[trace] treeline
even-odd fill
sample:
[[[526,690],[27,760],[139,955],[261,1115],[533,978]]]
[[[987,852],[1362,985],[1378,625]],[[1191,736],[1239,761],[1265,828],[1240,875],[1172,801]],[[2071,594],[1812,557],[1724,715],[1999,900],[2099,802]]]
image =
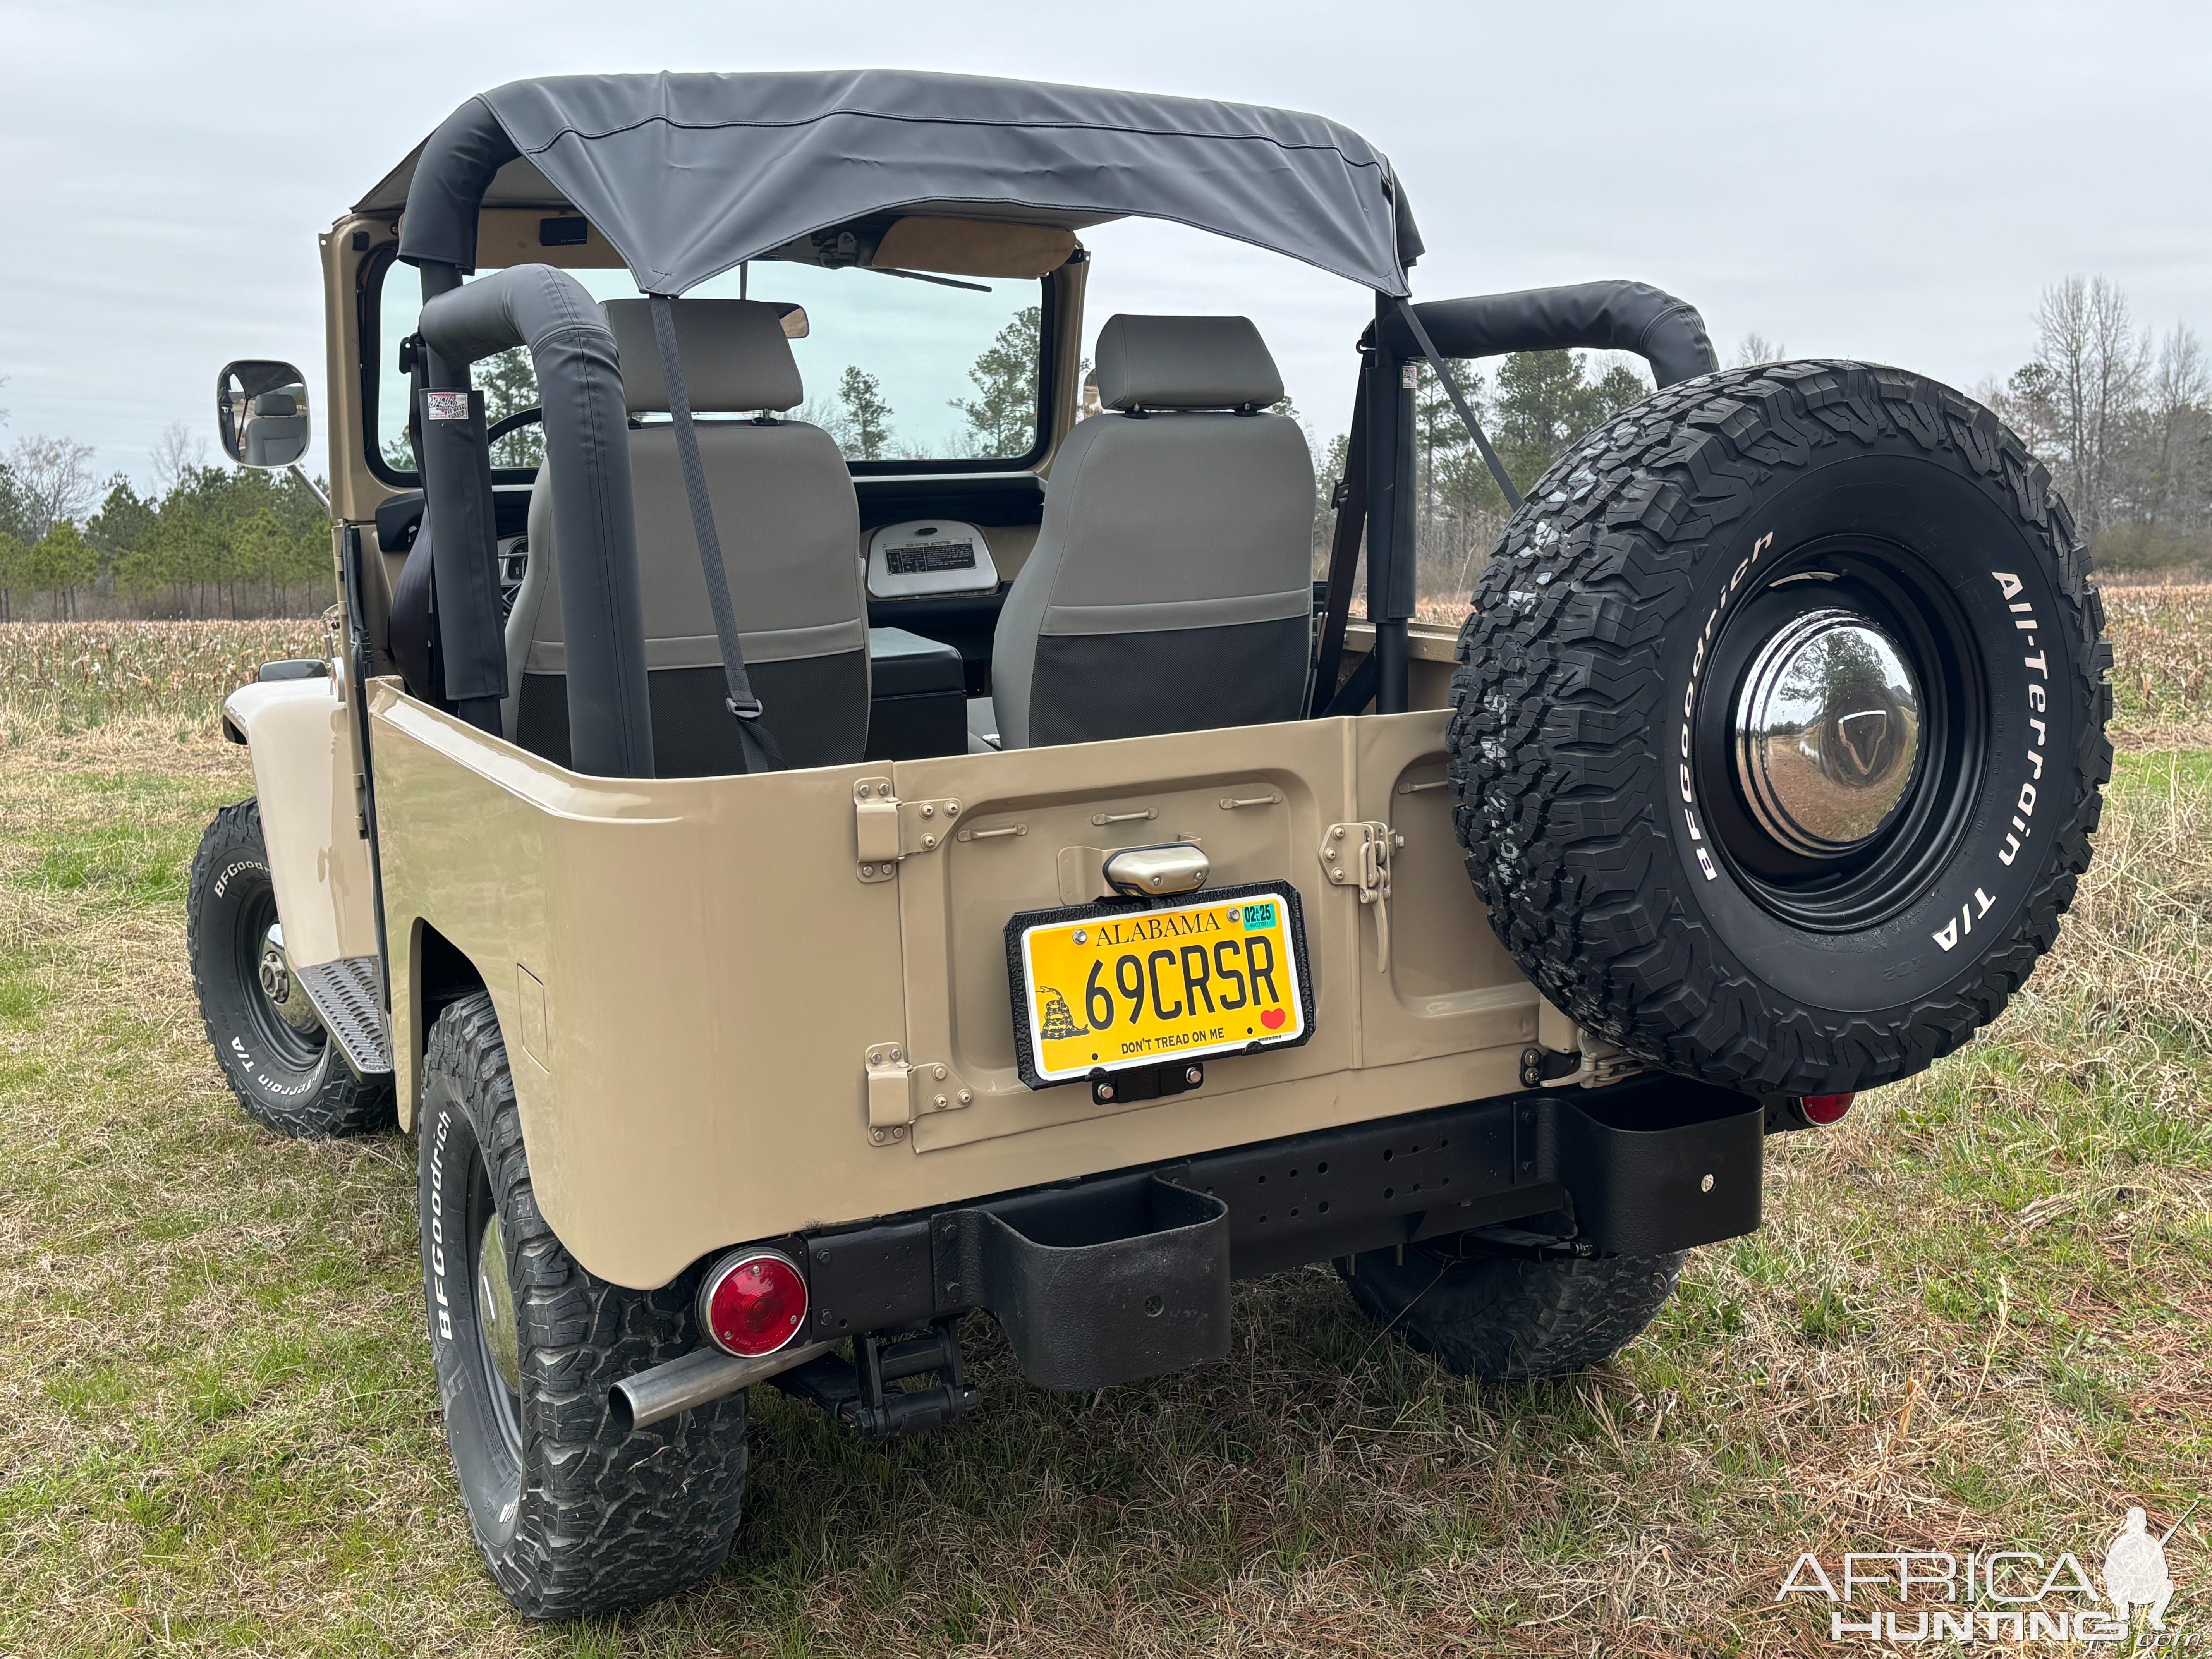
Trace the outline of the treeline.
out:
[[[155,457],[156,486],[143,496],[124,477],[95,483],[90,448],[63,439],[21,439],[0,462],[0,620],[89,615],[191,617],[311,615],[329,603],[329,521],[312,490],[293,475],[213,466],[180,425],[166,434]],[[2069,278],[2045,292],[2035,313],[2036,355],[2005,381],[1976,389],[2049,465],[2103,568],[2123,572],[2166,571],[2212,563],[2212,368],[2193,331],[2179,323],[2159,337],[2135,324],[2125,292],[2103,277]],[[1526,491],[1571,444],[1650,392],[1641,365],[1627,358],[1557,350],[1452,368],[1516,488]],[[1454,615],[1507,519],[1504,500],[1441,386],[1424,367],[1417,394],[1418,590],[1425,605]],[[1040,313],[1021,311],[969,370],[975,396],[950,401],[963,426],[956,447],[969,455],[1019,456],[1033,442]],[[796,412],[831,430],[849,459],[872,460],[906,454],[877,378],[852,365],[832,394]],[[479,371],[493,418],[536,405],[538,390],[526,356],[514,352]],[[1346,438],[1316,445],[1323,499],[1313,535],[1316,572],[1324,568],[1335,524],[1328,489],[1345,471]],[[503,440],[500,461],[532,466],[542,458],[542,432],[526,426]],[[1737,366],[1787,358],[1787,352],[1753,334],[1735,354]]]
[[[855,363],[842,368],[833,392],[811,396],[790,416],[826,430],[848,461],[1021,457],[1035,447],[1037,396],[1036,373],[1042,343],[1042,307],[1032,306],[1016,312],[967,371],[974,396],[945,400],[958,425],[931,443],[901,435],[896,426],[899,412],[887,399],[879,377]],[[539,392],[530,356],[520,348],[484,360],[474,369],[474,383],[484,392],[488,424],[539,406]],[[509,432],[493,450],[495,465],[535,468],[544,455],[543,428],[532,423]],[[396,437],[385,446],[386,460],[409,471],[416,465],[409,441]]]
[[[2178,322],[2160,336],[2136,323],[2125,291],[2103,276],[2069,278],[2045,292],[2036,313],[2037,354],[2003,384],[1978,390],[2050,467],[2101,568],[2117,572],[2154,573],[2212,563],[2212,368],[2193,330]]]
[[[1517,489],[1526,492],[1563,452],[1584,433],[1650,393],[1651,381],[1632,359],[1561,350],[1512,355],[1489,365],[1459,359],[1449,363],[1453,375]],[[1497,544],[1509,515],[1504,499],[1441,384],[1424,364],[1416,393],[1417,592],[1423,605],[1455,615],[1471,590],[1477,563]],[[1324,573],[1336,523],[1329,488],[1345,475],[1349,438],[1340,433],[1316,456],[1322,498],[1314,541],[1316,576]]]
[[[180,430],[172,430],[156,462],[163,481],[146,495],[120,475],[99,483],[91,470],[94,451],[68,440],[21,440],[0,463],[0,621],[130,616],[146,617],[246,617],[314,614],[329,605],[332,593],[331,528],[327,513],[311,489],[292,475],[208,465]]]
[[[2035,313],[2036,355],[2001,384],[1987,382],[1975,390],[2050,468],[2101,569],[2119,574],[2179,574],[2212,566],[2212,366],[2192,329],[2178,322],[2160,336],[2136,324],[2125,291],[2107,278],[2069,278],[2044,292]],[[1651,391],[1640,362],[1561,351],[1508,356],[1490,367],[1459,362],[1450,366],[1517,488],[1525,492],[1574,441]],[[1417,394],[1418,595],[1433,614],[1457,621],[1479,564],[1500,538],[1507,515],[1503,498],[1440,386],[1424,365]],[[1346,439],[1339,434],[1316,459],[1324,496],[1314,540],[1316,574],[1324,568],[1334,526],[1328,486],[1344,474]],[[1753,333],[1736,349],[1731,367],[1789,360],[1787,349]]]

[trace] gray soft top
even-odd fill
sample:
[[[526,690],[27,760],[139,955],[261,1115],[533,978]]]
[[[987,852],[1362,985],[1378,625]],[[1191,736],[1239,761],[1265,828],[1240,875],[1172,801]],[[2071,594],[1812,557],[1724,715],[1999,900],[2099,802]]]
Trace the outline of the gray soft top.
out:
[[[593,223],[647,292],[680,294],[747,260],[767,257],[818,232],[904,210],[1016,219],[1078,228],[1128,215],[1171,220],[1278,252],[1393,296],[1408,292],[1405,271],[1423,247],[1388,160],[1354,132],[1320,117],[1257,106],[994,78],[893,70],[578,76],[514,82],[469,100],[359,205],[367,213],[404,207],[400,258],[473,270],[479,205],[570,207]]]

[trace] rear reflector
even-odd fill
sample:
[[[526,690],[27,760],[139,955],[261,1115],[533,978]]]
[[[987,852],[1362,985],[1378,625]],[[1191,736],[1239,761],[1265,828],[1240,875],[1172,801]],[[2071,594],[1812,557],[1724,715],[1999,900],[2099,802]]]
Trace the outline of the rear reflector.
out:
[[[1818,1126],[1829,1126],[1841,1121],[1850,1109],[1855,1100],[1853,1092],[1803,1097],[1798,1103],[1801,1113],[1809,1123]]]
[[[732,1355],[747,1358],[766,1355],[785,1346],[804,1327],[808,1303],[807,1285],[793,1262],[778,1252],[756,1249],[735,1251],[714,1266],[702,1283],[699,1298],[700,1319],[714,1346]]]

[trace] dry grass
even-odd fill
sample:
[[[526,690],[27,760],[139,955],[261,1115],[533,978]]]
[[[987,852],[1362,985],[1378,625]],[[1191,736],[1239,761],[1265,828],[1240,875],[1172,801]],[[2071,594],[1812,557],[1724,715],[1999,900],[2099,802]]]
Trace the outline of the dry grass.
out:
[[[1763,1233],[1699,1252],[1652,1332],[1593,1374],[1534,1389],[1467,1386],[1373,1334],[1324,1269],[1241,1286],[1232,1356],[1189,1374],[1073,1399],[1028,1389],[987,1321],[969,1323],[986,1408],[946,1432],[890,1449],[865,1447],[768,1390],[757,1395],[754,1494],[735,1555],[703,1589],[626,1618],[550,1630],[514,1619],[476,1563],[445,1462],[420,1309],[410,1145],[393,1136],[337,1147],[277,1141],[243,1121],[204,1049],[183,966],[183,871],[206,813],[251,790],[240,750],[179,732],[177,715],[19,737],[0,750],[0,1653],[757,1654],[1808,1654],[1833,1651],[1808,1607],[1774,1607],[1773,1588],[1800,1548],[2101,1548],[2130,1500],[2165,1526],[2207,1489],[2212,1450],[2212,754],[2124,756],[2095,865],[2059,951],[1989,1036],[1916,1082],[1868,1097],[1842,1127],[1777,1145]],[[2212,1618],[2212,1530],[2202,1510],[2173,1541],[2183,1629]]]
[[[0,732],[46,733],[74,730],[116,720],[210,722],[229,692],[253,679],[264,661],[329,653],[320,621],[257,621],[31,623],[0,623]]]
[[[2107,586],[2103,589],[2109,635],[2114,646],[2115,734],[2123,746],[2154,749],[2203,746],[2212,743],[2212,585]]]
[[[319,621],[258,621],[185,623],[0,623],[0,732],[53,733],[115,720],[211,721],[228,692],[252,678],[263,662],[284,657],[323,654],[325,635]],[[2116,740],[2124,747],[2164,749],[2212,745],[2212,586],[2167,584],[2104,586],[2109,634],[2115,648]],[[1456,627],[1465,615],[1462,599],[1424,599],[1420,621]]]

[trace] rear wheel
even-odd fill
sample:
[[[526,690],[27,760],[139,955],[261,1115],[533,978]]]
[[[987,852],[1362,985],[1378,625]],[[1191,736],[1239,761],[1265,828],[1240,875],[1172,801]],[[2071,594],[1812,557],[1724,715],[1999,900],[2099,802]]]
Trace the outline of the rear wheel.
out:
[[[1485,1253],[1451,1237],[1366,1254],[1338,1267],[1357,1305],[1388,1331],[1455,1374],[1501,1382],[1531,1380],[1578,1370],[1612,1357],[1643,1330],[1670,1295],[1686,1254],[1535,1261]]]
[[[1460,647],[1449,744],[1467,866],[1501,939],[1547,997],[1583,1026],[1670,1070],[1753,1091],[1800,1095],[1851,1091],[1917,1073],[1994,1019],[2054,940],[2090,851],[2110,763],[2108,664],[2089,561],[2045,471],[1990,412],[1946,387],[1898,370],[1840,362],[1798,362],[1705,376],[1659,393],[1583,441],[1535,487],[1483,574]]]
[[[447,1437],[472,1533],[501,1592],[526,1615],[550,1619],[591,1614],[656,1599],[713,1573],[726,1556],[738,1520],[747,1469],[745,1395],[735,1394],[643,1429],[618,1427],[607,1405],[613,1383],[700,1346],[694,1272],[657,1291],[636,1291],[598,1279],[570,1256],[538,1212],[503,1042],[488,996],[478,991],[448,1006],[429,1032],[418,1139],[419,1219],[429,1331]]]
[[[286,959],[257,799],[221,809],[203,836],[191,873],[188,892],[188,946],[197,996],[208,1037],[233,1091],[248,1114],[281,1134],[309,1139],[372,1133],[395,1122],[394,1097],[388,1075],[362,1077],[355,1073],[328,1035]]]

